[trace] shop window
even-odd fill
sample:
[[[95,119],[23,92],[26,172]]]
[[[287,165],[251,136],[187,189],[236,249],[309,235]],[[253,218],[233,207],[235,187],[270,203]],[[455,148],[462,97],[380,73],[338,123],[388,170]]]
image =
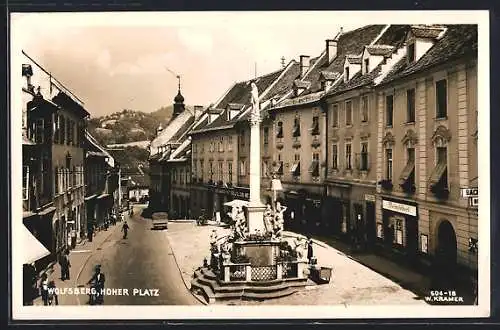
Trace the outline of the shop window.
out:
[[[415,89],[411,89],[407,90],[407,123],[414,123],[415,121]]]
[[[376,228],[377,238],[382,239],[383,237],[383,224],[381,223],[377,223]]]
[[[399,218],[392,218],[392,224],[394,231],[393,239],[393,243],[400,245],[404,245],[403,239],[404,227],[404,220]]]
[[[351,126],[352,124],[353,119],[352,118],[352,101],[346,101],[345,106],[345,113],[346,117],[345,118],[345,122],[346,126]]]
[[[366,95],[361,97],[361,122],[368,122],[368,95],[367,97]]]
[[[334,104],[332,108],[332,126],[337,129],[339,121],[338,104]]]
[[[338,170],[338,146],[337,144],[333,144],[332,147],[332,168],[336,170],[337,168]]]
[[[421,234],[421,252],[424,253],[428,253],[428,236],[424,234]]]
[[[440,80],[435,83],[436,93],[436,118],[446,118],[447,116],[447,83],[446,79],[442,79],[444,80]]]
[[[23,181],[22,192],[23,200],[28,200],[29,196],[29,185],[30,187],[29,181],[30,179],[29,166],[23,166]]]
[[[388,127],[392,127],[393,125],[393,95],[387,95],[386,98],[386,126]]]

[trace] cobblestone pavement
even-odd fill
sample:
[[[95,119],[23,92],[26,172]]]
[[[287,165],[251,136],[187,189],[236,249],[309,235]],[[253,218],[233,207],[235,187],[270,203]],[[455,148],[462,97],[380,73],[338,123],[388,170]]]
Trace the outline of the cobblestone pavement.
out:
[[[235,303],[239,305],[257,305],[261,304],[278,305],[367,305],[375,304],[396,305],[427,305],[424,301],[410,291],[403,289],[400,285],[355,261],[343,253],[325,244],[314,244],[314,253],[318,260],[318,265],[333,268],[333,274],[330,283],[308,287],[302,291],[287,297],[260,302],[252,301],[240,301]],[[169,229],[166,233],[186,283],[190,282],[195,269],[203,264],[203,259],[209,257],[209,238],[211,230],[216,229],[220,237],[229,233],[228,229],[211,226],[198,226],[192,223],[169,223]]]

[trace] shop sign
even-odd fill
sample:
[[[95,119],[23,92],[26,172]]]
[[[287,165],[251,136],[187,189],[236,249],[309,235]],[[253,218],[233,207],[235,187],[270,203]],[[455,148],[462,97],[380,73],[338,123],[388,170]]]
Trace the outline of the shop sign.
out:
[[[364,195],[365,197],[365,201],[375,202],[375,196],[370,194],[366,194]]]
[[[475,197],[471,197],[470,200],[470,205],[473,207],[478,207],[478,198],[477,196]]]
[[[400,203],[384,200],[382,205],[383,209],[385,209],[396,212],[406,214],[413,216],[417,216],[417,210],[415,206]]]
[[[464,198],[474,197],[478,197],[478,188],[461,188],[461,196]]]

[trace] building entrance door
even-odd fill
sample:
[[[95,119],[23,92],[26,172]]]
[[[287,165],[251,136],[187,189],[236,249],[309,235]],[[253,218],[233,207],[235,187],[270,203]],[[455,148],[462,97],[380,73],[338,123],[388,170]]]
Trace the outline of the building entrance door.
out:
[[[369,248],[371,248],[375,245],[376,237],[376,226],[375,207],[375,203],[373,202],[366,202],[366,230],[367,244]]]

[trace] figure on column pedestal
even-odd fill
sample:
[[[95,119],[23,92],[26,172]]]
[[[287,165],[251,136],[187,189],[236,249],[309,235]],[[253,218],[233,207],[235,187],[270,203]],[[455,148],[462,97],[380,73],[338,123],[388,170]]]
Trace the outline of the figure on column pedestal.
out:
[[[282,206],[280,202],[277,202],[276,209],[275,219],[274,224],[274,236],[277,237],[281,237],[281,234],[283,230],[284,222],[284,211],[288,208],[284,206]]]
[[[255,83],[252,82],[251,87],[252,91],[251,92],[251,101],[252,105],[251,116],[251,120],[252,122],[256,122],[260,121],[260,111],[259,98],[259,94],[258,89]]]
[[[274,229],[274,219],[273,212],[271,208],[271,205],[267,204],[266,209],[264,212],[264,223],[266,232],[273,233]]]

